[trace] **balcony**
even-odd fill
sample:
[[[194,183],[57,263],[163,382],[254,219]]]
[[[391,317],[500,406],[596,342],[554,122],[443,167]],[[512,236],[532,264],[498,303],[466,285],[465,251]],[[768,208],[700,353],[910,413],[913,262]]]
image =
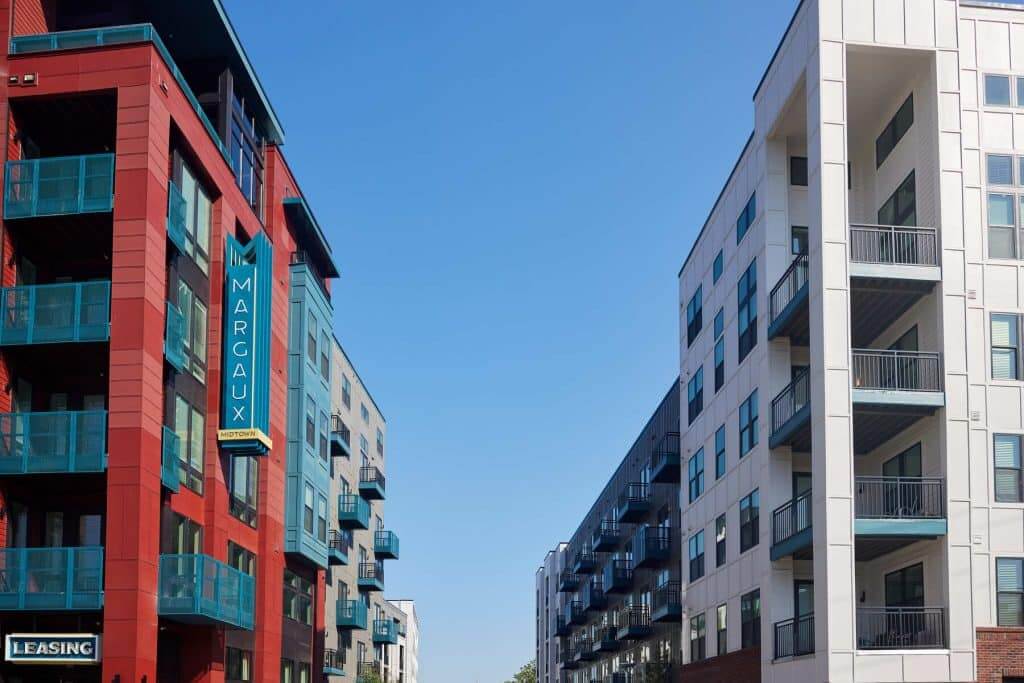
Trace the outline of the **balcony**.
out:
[[[180,437],[170,427],[164,426],[162,432],[161,477],[161,485],[173,493],[178,493],[180,486],[179,464],[180,456]]]
[[[573,651],[573,659],[578,662],[589,661],[597,658],[597,656],[593,651],[593,645],[591,639],[585,636],[580,636],[576,641]]]
[[[351,550],[353,542],[352,532],[344,529],[341,530],[331,529],[328,535],[328,564],[332,566],[339,566],[348,565],[349,561],[349,554]]]
[[[942,358],[940,354],[927,352],[874,349],[854,349],[852,353],[852,396],[854,412],[854,450],[859,454],[870,452],[923,417],[931,414],[944,405]]]
[[[645,605],[634,605],[622,608],[618,614],[618,627],[617,636],[618,640],[638,640],[650,637],[652,630],[649,608]]]
[[[858,561],[869,561],[917,541],[937,538],[948,533],[945,506],[944,481],[939,478],[881,477],[857,476],[855,480],[855,517],[856,555]]]
[[[858,607],[856,611],[856,623],[857,649],[865,650],[945,649],[946,645],[945,632],[945,609],[940,607]]]
[[[774,624],[774,659],[776,660],[803,656],[815,653],[814,634],[814,614],[788,619]]]
[[[583,585],[580,597],[585,611],[603,611],[607,606],[607,597],[604,592],[603,585],[603,578],[600,576],[593,576]]]
[[[399,557],[399,538],[393,531],[377,530],[374,536],[374,551],[376,559],[388,559],[397,560]]]
[[[111,212],[113,207],[114,154],[95,154],[8,161],[6,165],[4,213],[5,220],[50,216]]]
[[[812,493],[808,491],[776,509],[773,513],[772,527],[773,539],[770,555],[772,562],[791,555],[795,559],[809,559],[812,555]]]
[[[655,483],[679,484],[681,480],[680,435],[676,432],[669,432],[656,445],[653,452],[652,463],[651,481]]]
[[[811,431],[810,420],[811,414],[809,376],[809,368],[801,369],[790,383],[773,399],[771,408],[772,428],[768,447],[773,448],[787,445],[797,452],[809,452],[811,448]]]
[[[345,630],[366,630],[368,622],[368,610],[366,605],[360,600],[338,600],[336,604],[336,625],[338,629]]]
[[[0,548],[0,611],[101,610],[104,602],[104,549],[100,547],[55,547],[51,548]]]
[[[216,624],[252,631],[254,622],[254,578],[209,556],[201,554],[161,554],[159,561],[159,576],[158,615],[175,621],[197,624]]]
[[[618,546],[620,539],[619,523],[615,520],[608,520],[602,520],[599,527],[595,531],[592,537],[592,548],[594,552],[613,552]]]
[[[618,504],[618,523],[634,523],[643,519],[650,512],[650,503],[649,499],[650,487],[647,483],[634,482],[628,484],[620,496]]]
[[[567,593],[575,592],[579,589],[581,580],[579,575],[574,572],[568,570],[564,570],[559,574],[558,592]]]
[[[92,473],[105,471],[107,467],[107,410],[67,411],[10,413],[0,414],[0,475],[71,473]]]
[[[176,306],[168,302],[166,309],[164,356],[168,363],[178,372],[182,372],[185,366],[185,321],[183,315]]]
[[[382,668],[380,662],[373,660],[367,660],[358,662],[356,683],[376,683],[381,680],[381,674]]]
[[[603,584],[606,593],[613,594],[620,594],[629,592],[632,588],[633,580],[633,568],[629,560],[613,560],[605,566],[603,577]]]
[[[360,591],[375,592],[379,592],[384,590],[384,575],[383,564],[379,562],[365,562],[359,564],[358,587]]]
[[[323,674],[326,676],[344,676],[345,658],[345,650],[324,649],[324,661]]]
[[[937,232],[932,228],[898,226],[852,225],[850,229],[850,266],[852,339],[855,346],[867,346],[922,297],[930,293],[941,278]]]
[[[365,500],[383,500],[385,497],[385,478],[382,472],[377,468],[373,466],[360,467],[359,493]]]
[[[341,528],[349,530],[364,530],[369,529],[370,507],[369,503],[359,495],[353,494],[340,494],[338,501],[338,521]]]
[[[555,634],[559,637],[565,637],[571,634],[571,628],[565,616],[563,615],[557,615],[555,621]]]
[[[682,618],[681,591],[681,583],[677,581],[669,581],[655,589],[652,600],[651,621],[660,623],[669,622],[681,622]]]
[[[767,333],[769,340],[781,337],[788,337],[795,346],[807,346],[809,342],[809,323],[808,288],[809,263],[807,254],[798,254],[772,290],[769,297],[769,324]]]
[[[182,254],[186,253],[187,248],[186,239],[187,211],[188,205],[181,191],[175,183],[171,182],[168,185],[168,205],[166,226],[167,236],[172,245]]]
[[[564,670],[574,670],[579,668],[579,663],[575,658],[575,645],[567,645],[561,649],[558,658],[558,662]]]
[[[597,569],[597,559],[595,554],[586,548],[576,554],[575,560],[573,566],[574,573],[581,574],[591,574]]]
[[[577,600],[573,600],[566,603],[564,610],[567,622],[571,625],[582,625],[586,623],[586,614],[582,601]]]
[[[593,651],[601,653],[614,652],[620,648],[620,644],[617,638],[617,627],[613,626],[599,628],[597,636],[593,644]]]
[[[669,560],[671,549],[671,529],[666,526],[655,526],[641,525],[635,534],[633,546],[635,562],[634,568],[653,568],[661,565]]]
[[[372,638],[373,642],[379,644],[397,644],[398,640],[397,625],[393,619],[374,619]]]
[[[351,449],[350,445],[351,441],[350,431],[343,421],[341,416],[334,413],[331,417],[330,447],[332,456],[350,458],[351,456]]]
[[[7,346],[73,342],[96,342],[109,340],[110,322],[110,281],[91,281],[86,282],[23,286],[0,288],[0,345]]]

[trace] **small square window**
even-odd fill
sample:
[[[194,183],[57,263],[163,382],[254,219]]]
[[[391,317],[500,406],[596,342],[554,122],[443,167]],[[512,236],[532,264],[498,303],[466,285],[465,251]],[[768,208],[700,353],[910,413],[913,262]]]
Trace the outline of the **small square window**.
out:
[[[996,75],[989,74],[985,76],[985,104],[992,106],[1011,106],[1010,84],[1010,80],[1008,76]]]

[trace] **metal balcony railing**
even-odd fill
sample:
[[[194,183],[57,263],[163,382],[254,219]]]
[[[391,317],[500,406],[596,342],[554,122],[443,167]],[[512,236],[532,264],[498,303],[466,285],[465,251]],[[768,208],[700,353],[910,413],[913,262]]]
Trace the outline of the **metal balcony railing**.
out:
[[[780,659],[815,653],[814,633],[814,614],[797,617],[778,622],[774,626],[774,659]]]
[[[945,609],[940,607],[857,607],[856,619],[857,645],[859,649],[940,649],[945,647]]]
[[[929,352],[892,350],[864,350],[854,349],[852,353],[853,385],[855,389],[898,391],[940,392],[943,390],[941,354]]]
[[[901,226],[888,226],[864,224],[853,224],[850,228],[850,244],[851,262],[890,265],[938,266],[938,243],[937,232],[934,228]]]
[[[603,576],[592,576],[583,586],[581,592],[581,600],[585,610],[601,610],[605,608],[607,604],[607,599],[604,591]]]
[[[55,547],[51,548],[0,548],[0,610],[99,610],[103,607],[104,585],[104,549],[100,547]]]
[[[331,414],[331,432],[333,437],[339,440],[343,446],[346,453],[350,452],[351,442],[351,435],[350,430],[343,420],[341,415],[337,414]]]
[[[811,527],[812,523],[812,503],[811,492],[810,490],[776,509],[773,513],[773,545],[779,544],[795,536],[801,532]]]
[[[619,523],[615,520],[602,520],[599,527],[595,532],[592,539],[592,548],[597,552],[607,552],[616,548],[620,538]]]
[[[857,518],[890,519],[941,519],[945,517],[944,482],[942,478],[856,476],[855,510]]]
[[[366,466],[360,468],[360,478],[359,480],[360,486],[371,485],[375,485],[381,489],[385,489],[385,477],[381,471],[375,466]]]
[[[254,624],[254,578],[209,556],[201,554],[162,554],[159,561],[158,615],[179,619],[191,623],[197,619],[224,624],[244,629],[251,630]]]
[[[330,675],[338,675],[343,672],[346,660],[346,650],[324,649],[324,673]]]
[[[338,503],[338,516],[339,524],[350,529],[367,529],[369,525],[370,510],[370,506],[368,502],[360,496],[355,494],[339,494]]]
[[[634,551],[636,555],[635,560],[636,566],[644,566],[669,559],[671,547],[671,529],[666,526],[654,526],[642,525],[636,533]]]
[[[807,283],[809,272],[809,263],[807,254],[802,253],[797,255],[770,293],[769,304],[770,322],[774,322]]]
[[[633,578],[633,569],[631,560],[614,560],[605,566],[603,577],[603,584],[606,592],[621,592],[628,589],[631,586]]]
[[[374,532],[374,551],[378,558],[398,559],[400,546],[399,543],[399,538],[395,532],[387,530],[379,530]]]
[[[102,410],[10,413],[0,414],[0,474],[70,473],[103,471],[106,467],[107,449],[107,410]]]
[[[100,154],[43,158],[8,161],[6,165],[4,215],[5,219],[103,212],[109,212],[113,209],[114,154]]]
[[[0,345],[17,345],[108,340],[110,328],[110,281],[91,281],[86,282],[8,287],[0,290]]]
[[[772,419],[772,434],[776,433],[786,425],[788,421],[807,405],[810,399],[809,368],[803,368],[792,380],[773,400],[771,409]]]
[[[360,584],[369,581],[384,582],[384,571],[383,564],[379,562],[364,562],[359,564],[359,573],[358,577]]]
[[[368,607],[360,600],[338,600],[336,604],[336,626],[343,629],[357,629],[366,630],[368,622]]]
[[[652,611],[656,612],[663,608],[681,605],[681,581],[672,580],[656,588],[652,597]]]
[[[376,643],[396,644],[398,640],[397,626],[393,619],[374,619],[372,639]]]
[[[570,570],[564,570],[560,573],[559,577],[558,592],[574,592],[579,589],[580,583],[580,576]]]
[[[648,628],[651,626],[650,613],[650,608],[646,605],[630,605],[619,610],[617,623],[619,630],[637,628]]]
[[[333,529],[328,532],[328,545],[329,549],[339,551],[343,554],[347,555],[351,551],[353,543],[353,536],[350,530],[339,530]]]

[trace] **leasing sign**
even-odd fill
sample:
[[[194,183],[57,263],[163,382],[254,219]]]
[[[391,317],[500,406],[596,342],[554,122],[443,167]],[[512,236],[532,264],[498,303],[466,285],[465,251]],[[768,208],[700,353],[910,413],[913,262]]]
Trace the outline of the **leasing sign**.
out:
[[[50,634],[46,633],[32,634],[8,634],[5,639],[5,658],[7,662],[26,664],[95,664],[101,662],[101,636],[94,634]]]

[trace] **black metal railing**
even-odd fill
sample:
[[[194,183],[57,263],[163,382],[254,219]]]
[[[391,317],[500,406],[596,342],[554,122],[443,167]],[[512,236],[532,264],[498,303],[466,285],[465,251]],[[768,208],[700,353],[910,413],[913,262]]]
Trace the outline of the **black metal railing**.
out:
[[[565,604],[565,616],[569,623],[574,624],[579,624],[585,622],[586,618],[584,606],[582,602],[578,600],[572,600]]]
[[[375,675],[373,674],[380,675],[381,667],[379,662],[375,660],[359,661],[357,667],[357,675],[361,677],[369,677]]]
[[[940,649],[945,647],[945,609],[940,607],[858,607],[856,617],[857,645],[859,649]]]
[[[353,537],[351,531],[347,530],[335,530],[331,529],[328,535],[328,547],[332,550],[338,550],[346,554],[351,550],[353,542]]]
[[[327,669],[344,670],[346,659],[346,650],[324,649],[324,668]]]
[[[797,255],[770,293],[769,304],[770,320],[774,321],[785,309],[808,282],[809,264],[807,253],[802,253]]]
[[[363,562],[359,564],[359,572],[358,579],[372,580],[374,579],[382,581],[384,580],[384,571],[382,562]]]
[[[574,650],[574,658],[578,660],[582,659],[586,659],[590,657],[592,650],[592,640],[588,637],[582,635],[576,639]]]
[[[791,538],[801,532],[811,527],[812,521],[812,503],[811,492],[808,491],[776,509],[773,513],[773,546],[781,543]]]
[[[578,552],[576,555],[574,564],[578,573],[585,570],[590,571],[596,563],[596,556],[590,549],[585,549]]]
[[[593,576],[583,585],[582,592],[582,599],[585,609],[597,609],[603,607],[606,603],[606,599],[603,586],[603,576]]]
[[[633,628],[645,628],[650,627],[651,623],[650,618],[650,610],[647,605],[630,605],[621,609],[618,614],[618,629]]]
[[[850,243],[851,261],[859,263],[894,265],[911,265],[934,266],[938,265],[938,244],[937,232],[934,228],[859,224],[855,224],[850,226]]]
[[[941,354],[929,352],[892,350],[858,350],[852,350],[853,376],[853,385],[855,389],[937,392],[943,391],[941,359]]]
[[[557,615],[555,619],[555,632],[557,636],[565,636],[569,634],[570,630],[568,622],[564,615]]]
[[[619,540],[619,523],[615,520],[607,519],[601,521],[599,527],[595,532],[592,539],[592,546],[595,548],[604,548],[617,545]]]
[[[774,626],[774,658],[779,659],[807,655],[815,652],[814,631],[814,614],[797,617],[778,622]]]
[[[619,498],[619,506],[620,510],[631,504],[646,504],[649,500],[649,494],[650,488],[649,484],[637,482],[626,484],[626,487]]]
[[[643,547],[639,549],[643,554],[643,559],[658,559],[667,558],[671,547],[671,529],[666,526],[642,526],[643,542]]]
[[[580,582],[580,576],[576,573],[570,570],[563,570],[559,576],[559,592],[574,592],[579,588]]]
[[[607,650],[612,649],[616,649],[618,644],[616,630],[616,626],[608,626],[598,629],[597,636],[595,643],[597,645],[601,648]]]
[[[803,368],[792,380],[773,400],[771,409],[772,421],[771,426],[773,434],[781,429],[788,421],[808,404],[810,397],[809,374],[809,368]]]
[[[941,478],[857,476],[855,480],[856,485],[855,500],[856,517],[861,518],[890,519],[940,519],[945,517],[944,482]]]
[[[654,611],[667,607],[681,605],[681,581],[672,580],[656,588],[652,597],[652,606]]]
[[[351,434],[349,429],[343,420],[341,414],[331,414],[331,429],[332,433],[339,434],[342,440],[347,446],[351,446]]]
[[[379,484],[381,488],[385,488],[385,478],[382,472],[375,466],[366,466],[360,468],[360,483],[375,483]]]
[[[652,471],[658,471],[667,464],[671,462],[679,463],[680,459],[680,434],[676,432],[670,432],[657,442],[653,452],[652,463]]]
[[[627,587],[632,582],[633,572],[632,562],[629,560],[614,560],[605,567],[604,578],[603,582],[605,591],[610,592]]]

